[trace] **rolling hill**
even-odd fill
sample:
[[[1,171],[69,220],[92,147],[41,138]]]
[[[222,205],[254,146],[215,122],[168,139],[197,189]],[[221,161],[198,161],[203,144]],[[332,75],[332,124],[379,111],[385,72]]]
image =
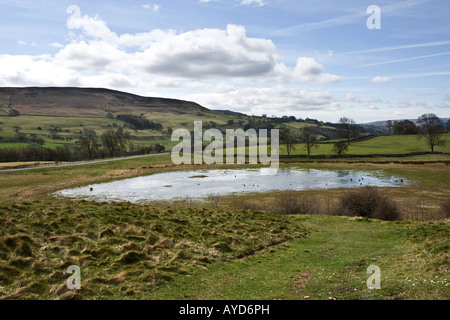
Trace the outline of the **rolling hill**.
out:
[[[7,114],[12,109],[16,110],[22,115],[35,116],[103,118],[109,113],[123,113],[127,112],[134,113],[139,112],[143,113],[154,112],[172,112],[176,114],[182,114],[193,113],[201,116],[212,115],[214,112],[201,106],[197,103],[173,99],[145,97],[113,90],[97,88],[57,88],[51,87],[45,88],[31,87],[29,88],[0,88],[0,109],[3,114]]]
[[[109,130],[121,127],[131,132],[130,140],[136,146],[160,143],[168,147],[175,144],[170,141],[170,132],[178,128],[192,128],[194,121],[202,121],[205,125],[216,126],[224,125],[230,120],[236,120],[246,116],[226,114],[208,109],[194,102],[166,98],[146,97],[118,91],[100,88],[40,87],[17,88],[5,87],[0,89],[0,148],[13,147],[25,147],[29,145],[29,137],[34,135],[45,140],[45,147],[50,148],[66,145],[75,145],[85,129],[95,131],[98,136]],[[156,125],[143,128],[124,121],[125,115],[150,121]],[[28,138],[21,140],[20,133]]]

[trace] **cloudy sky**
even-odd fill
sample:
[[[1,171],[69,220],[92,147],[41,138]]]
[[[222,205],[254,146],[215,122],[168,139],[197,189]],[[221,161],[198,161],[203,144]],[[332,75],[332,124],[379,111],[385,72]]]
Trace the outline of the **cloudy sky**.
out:
[[[393,119],[416,118],[422,114],[432,112],[441,117],[450,117],[450,1],[446,0],[340,0],[153,0],[114,1],[58,0],[0,0],[0,86],[59,86],[104,87],[143,95],[184,99],[194,101],[210,109],[227,109],[257,115],[291,115],[335,122],[342,116],[348,116],[359,122]],[[376,19],[375,11],[367,10],[372,4],[379,7],[381,20]],[[380,21],[380,29],[372,28]]]

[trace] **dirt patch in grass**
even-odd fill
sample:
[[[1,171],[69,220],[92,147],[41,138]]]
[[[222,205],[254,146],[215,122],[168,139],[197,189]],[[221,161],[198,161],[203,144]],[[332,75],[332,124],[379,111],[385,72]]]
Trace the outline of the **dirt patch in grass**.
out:
[[[291,290],[303,290],[307,284],[312,275],[312,273],[309,273],[301,275],[294,280]]]

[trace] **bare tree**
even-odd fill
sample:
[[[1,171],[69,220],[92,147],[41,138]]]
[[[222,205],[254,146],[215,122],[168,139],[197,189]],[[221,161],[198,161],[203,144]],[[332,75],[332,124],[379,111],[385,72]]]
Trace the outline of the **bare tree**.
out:
[[[441,136],[445,132],[445,128],[442,120],[433,113],[424,114],[418,118],[418,123],[420,126],[420,133],[419,137],[424,138],[427,144],[430,148],[433,153],[435,146],[441,146],[445,145],[445,139]]]
[[[308,158],[310,156],[311,150],[313,147],[318,148],[317,141],[318,143],[318,136],[314,131],[312,127],[304,127],[301,131],[301,141],[306,144],[305,145],[304,147],[307,151]]]
[[[341,117],[339,120],[339,134],[349,142],[351,138],[356,138],[359,134],[359,130],[354,120],[346,117]]]
[[[88,155],[89,159],[93,159],[95,156],[98,150],[99,145],[98,142],[98,138],[96,132],[93,130],[87,129],[85,128],[80,138],[80,147],[82,151]]]
[[[212,193],[207,195],[207,200],[213,204],[215,208],[218,208],[220,200],[221,200],[221,195],[218,193]]]
[[[300,203],[299,199],[296,194],[292,191],[285,191],[280,194],[280,195],[275,201],[273,210],[279,214],[284,215],[296,214],[300,214],[301,212]]]
[[[386,126],[388,129],[389,135],[391,134],[391,130],[393,127],[393,122],[391,120],[387,120],[389,121],[386,121]]]
[[[291,129],[284,126],[280,128],[280,140],[282,144],[285,144],[287,153],[289,156],[294,149],[295,151],[295,147],[296,139],[295,135]]]
[[[125,131],[120,126],[116,131],[112,130],[108,130],[101,135],[101,140],[104,148],[109,152],[111,156],[123,154],[127,149],[130,136],[129,132]]]

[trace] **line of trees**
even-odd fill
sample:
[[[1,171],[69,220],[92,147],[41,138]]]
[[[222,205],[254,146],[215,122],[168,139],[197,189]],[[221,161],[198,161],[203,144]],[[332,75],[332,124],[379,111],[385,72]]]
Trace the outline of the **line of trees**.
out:
[[[409,120],[395,121],[390,120],[386,122],[386,126],[390,132],[399,135],[414,134],[418,135],[418,138],[424,140],[431,152],[435,152],[435,146],[444,146],[446,142],[443,134],[450,131],[450,119],[446,124],[438,117],[432,113],[421,115],[417,120],[417,124]],[[284,126],[280,128],[280,142],[285,145],[288,156],[294,151],[297,143],[304,143],[304,147],[309,157],[313,148],[317,148],[319,143],[319,132],[320,128],[314,127],[305,127],[297,134],[289,127]],[[346,117],[341,117],[336,127],[338,132],[338,136],[344,139],[333,144],[333,152],[339,156],[347,152],[351,141],[360,137],[362,127],[357,125],[354,120]]]
[[[0,162],[14,162],[37,161],[73,161],[88,160],[118,156],[147,154],[154,153],[160,153],[165,151],[165,146],[158,143],[154,145],[144,146],[136,146],[130,143],[130,133],[120,127],[116,130],[109,130],[98,136],[94,130],[86,129],[83,130],[77,143],[74,147],[68,145],[62,146],[58,146],[54,149],[44,148],[42,141],[38,141],[34,144],[27,147],[17,148],[5,148],[0,150]],[[32,134],[31,140],[35,139]]]
[[[306,151],[309,157],[312,149],[318,147],[319,136],[316,132],[315,127],[309,126],[305,127],[301,129],[298,135],[290,128],[284,126],[280,128],[280,142],[285,145],[288,156],[295,150],[295,144],[300,143],[304,143],[304,148]]]
[[[147,130],[145,129],[159,130],[159,131],[163,129],[163,126],[159,123],[154,122],[144,118],[143,113],[139,116],[134,115],[130,114],[121,114],[123,115],[118,115],[117,114],[116,119],[124,122],[127,123],[133,127],[133,129],[138,130]]]
[[[417,134],[419,138],[424,140],[432,152],[434,152],[436,146],[443,146],[446,142],[443,136],[443,134],[450,131],[450,120],[447,120],[446,125],[436,114],[428,113],[420,116],[416,123],[409,120],[395,121],[390,120],[386,122],[386,126],[388,129],[390,134],[392,129],[394,134],[399,135]]]

